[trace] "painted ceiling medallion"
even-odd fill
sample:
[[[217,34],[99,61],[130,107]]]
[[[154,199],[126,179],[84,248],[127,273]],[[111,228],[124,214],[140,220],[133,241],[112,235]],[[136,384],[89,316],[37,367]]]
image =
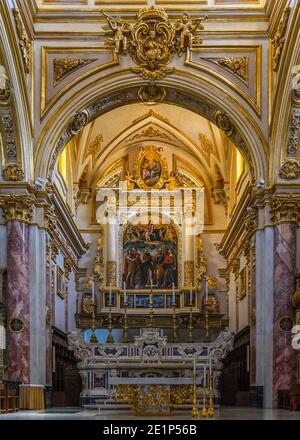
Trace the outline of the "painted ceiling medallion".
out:
[[[180,56],[188,49],[192,49],[194,40],[196,36],[197,31],[203,30],[202,21],[208,17],[191,18],[186,12],[182,15],[181,20],[173,24],[169,21],[168,16],[164,9],[152,7],[140,10],[138,14],[136,23],[132,25],[117,17],[112,17],[102,12],[106,19],[108,24],[103,28],[112,32],[114,35],[106,40],[109,45],[114,46],[115,53],[125,55],[129,54],[138,67],[131,70],[137,73],[144,79],[151,81],[162,79],[165,75],[173,72],[174,68],[166,66],[173,60],[176,53]],[[197,37],[197,45],[203,41]]]
[[[163,155],[163,149],[160,147],[158,148],[154,146],[147,146],[146,148],[142,147],[140,148],[138,157],[135,162],[134,169],[134,177],[137,183],[138,187],[145,190],[158,189],[162,188],[168,178],[168,171],[167,162]]]

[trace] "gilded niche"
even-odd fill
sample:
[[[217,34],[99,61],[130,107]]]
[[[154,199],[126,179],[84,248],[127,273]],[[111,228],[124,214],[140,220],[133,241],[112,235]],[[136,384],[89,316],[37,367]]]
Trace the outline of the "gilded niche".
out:
[[[116,54],[130,55],[133,60],[139,67],[131,69],[136,73],[146,80],[155,81],[163,78],[165,75],[173,72],[174,68],[166,67],[173,59],[176,53],[180,56],[188,49],[192,48],[195,35],[197,31],[203,30],[202,22],[207,17],[192,18],[186,13],[182,15],[181,20],[173,24],[169,20],[167,13],[162,9],[152,7],[140,10],[138,14],[136,23],[132,25],[117,17],[113,17],[102,12],[108,23],[103,29],[113,32],[113,37],[107,38],[107,44],[113,46]],[[202,39],[197,39],[197,44],[201,43]]]

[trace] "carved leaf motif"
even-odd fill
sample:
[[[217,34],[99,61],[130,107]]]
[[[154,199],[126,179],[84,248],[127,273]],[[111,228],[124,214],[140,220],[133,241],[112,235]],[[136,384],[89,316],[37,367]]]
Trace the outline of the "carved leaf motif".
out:
[[[53,65],[54,73],[54,85],[56,85],[61,81],[64,79],[73,72],[79,68],[89,64],[94,61],[96,60],[94,59],[90,59],[88,60],[80,58],[68,58],[64,57],[66,58],[60,58],[54,59]]]
[[[224,57],[219,59],[218,60],[218,64],[226,68],[239,77],[244,81],[248,81],[249,77],[248,71],[249,61],[248,57]]]

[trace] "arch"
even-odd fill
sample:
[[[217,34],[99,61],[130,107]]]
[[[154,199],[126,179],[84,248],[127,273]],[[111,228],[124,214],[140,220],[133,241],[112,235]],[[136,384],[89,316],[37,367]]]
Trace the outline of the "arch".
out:
[[[4,15],[0,14],[0,53],[3,58],[4,64],[7,70],[7,75],[10,84],[13,120],[12,121],[16,137],[17,153],[16,160],[20,165],[23,172],[23,176],[20,180],[30,181],[34,178],[33,159],[33,133],[30,115],[27,88],[25,84],[25,80],[21,63],[16,62],[16,58],[14,50],[16,42],[11,39],[10,34],[7,30],[4,20]]]
[[[268,153],[266,140],[260,128],[249,111],[243,108],[232,95],[228,93],[213,81],[206,78],[202,78],[176,72],[166,80],[161,82],[162,86],[166,88],[167,94],[164,102],[186,108],[202,116],[222,128],[242,154],[248,166],[253,182],[260,177],[268,180]],[[74,117],[74,109],[77,109],[85,120],[85,125],[102,114],[122,105],[138,102],[138,89],[146,83],[136,78],[134,74],[122,73],[101,81],[101,90],[96,82],[86,90],[76,94],[53,115],[51,123],[49,121],[41,134],[38,144],[35,160],[35,168],[37,176],[51,179],[56,161],[64,146],[77,131],[72,128],[72,121]]]

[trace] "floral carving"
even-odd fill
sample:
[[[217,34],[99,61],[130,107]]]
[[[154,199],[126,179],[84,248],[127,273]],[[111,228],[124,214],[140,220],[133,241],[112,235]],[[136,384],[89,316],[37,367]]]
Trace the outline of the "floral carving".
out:
[[[248,57],[225,57],[218,59],[218,64],[226,68],[243,80],[247,82],[249,77],[248,70],[249,61]]]
[[[300,164],[298,160],[289,159],[284,162],[283,163],[280,168],[279,175],[282,179],[291,180],[295,180],[300,178]]]
[[[23,180],[24,174],[23,170],[20,164],[18,163],[8,163],[3,167],[2,174],[3,178],[7,181],[19,181]]]
[[[284,11],[279,24],[278,28],[274,37],[272,40],[272,44],[273,54],[272,53],[273,61],[273,70],[276,71],[278,70],[282,52],[284,46],[288,20],[290,15],[290,8],[286,8]]]
[[[222,130],[223,130],[228,137],[231,137],[234,133],[235,130],[233,125],[230,119],[226,114],[219,111],[217,111],[215,117],[217,126]]]

